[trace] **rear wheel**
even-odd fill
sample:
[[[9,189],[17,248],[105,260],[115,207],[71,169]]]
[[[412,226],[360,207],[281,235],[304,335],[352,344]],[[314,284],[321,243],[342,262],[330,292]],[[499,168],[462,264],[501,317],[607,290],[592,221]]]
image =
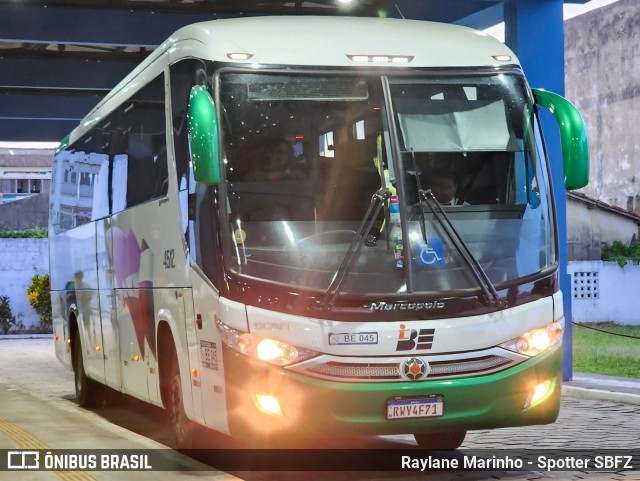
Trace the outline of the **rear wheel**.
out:
[[[74,353],[73,359],[74,363],[74,380],[76,396],[78,403],[80,407],[99,407],[102,403],[102,386],[98,383],[87,377],[84,367],[83,354],[79,332],[75,333],[73,349]]]
[[[180,374],[177,358],[174,354],[169,372],[167,395],[165,406],[167,410],[168,419],[172,435],[172,443],[175,448],[180,449],[188,449],[192,447],[193,441],[194,424],[187,418],[184,407]]]
[[[437,450],[454,450],[460,447],[464,440],[466,435],[466,431],[455,431],[451,432],[439,432],[414,434],[414,438],[419,446],[424,449]]]

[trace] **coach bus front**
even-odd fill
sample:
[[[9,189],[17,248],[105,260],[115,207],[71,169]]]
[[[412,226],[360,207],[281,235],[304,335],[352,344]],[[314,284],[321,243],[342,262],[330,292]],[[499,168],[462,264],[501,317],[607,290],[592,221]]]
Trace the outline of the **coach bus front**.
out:
[[[467,430],[554,422],[559,408],[561,373],[562,301],[558,286],[558,251],[550,173],[534,96],[518,68],[461,70],[355,71],[256,70],[223,68],[214,77],[214,96],[220,130],[221,179],[216,197],[225,282],[230,300],[246,306],[247,327],[242,329],[216,318],[224,349],[225,378],[231,431],[292,429],[347,430],[373,434],[412,433],[423,447],[457,448]]]

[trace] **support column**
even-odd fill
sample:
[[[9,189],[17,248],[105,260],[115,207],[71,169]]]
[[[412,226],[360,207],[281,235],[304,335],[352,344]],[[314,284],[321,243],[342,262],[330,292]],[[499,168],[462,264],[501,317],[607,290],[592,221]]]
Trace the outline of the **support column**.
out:
[[[563,0],[505,0],[505,43],[517,54],[529,83],[533,88],[543,88],[564,95],[564,43],[563,20]],[[572,344],[571,279],[567,271],[566,199],[560,142],[557,124],[550,114],[542,117],[543,128],[547,147],[551,161],[551,169],[557,215],[559,247],[559,272],[560,286],[564,296],[565,328],[563,342],[563,380],[570,380],[572,376]]]

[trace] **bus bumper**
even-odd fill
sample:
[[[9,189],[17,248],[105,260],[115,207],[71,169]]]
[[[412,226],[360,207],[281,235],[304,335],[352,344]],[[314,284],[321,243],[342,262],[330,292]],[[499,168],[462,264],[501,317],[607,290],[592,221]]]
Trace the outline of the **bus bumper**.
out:
[[[561,344],[548,351],[509,369],[487,375],[435,381],[360,383],[336,382],[312,378],[259,362],[225,347],[224,356],[230,431],[233,436],[247,436],[304,433],[312,435],[319,434],[382,435],[469,430],[553,423],[558,417],[561,393]],[[443,416],[435,417],[387,420],[387,400],[398,398],[426,397],[436,394],[444,398]],[[268,414],[257,405],[256,394],[276,397],[280,413]],[[550,380],[551,390],[536,403],[530,404],[530,400],[537,385]]]

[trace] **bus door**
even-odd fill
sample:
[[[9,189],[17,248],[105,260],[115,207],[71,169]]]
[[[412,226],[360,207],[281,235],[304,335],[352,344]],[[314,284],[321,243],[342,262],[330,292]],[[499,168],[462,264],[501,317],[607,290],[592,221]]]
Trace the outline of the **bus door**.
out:
[[[203,411],[203,403],[204,399],[203,388],[203,380],[205,376],[204,369],[211,366],[208,364],[202,364],[200,357],[200,343],[198,327],[201,326],[200,316],[197,327],[193,306],[193,294],[191,288],[183,288],[181,292],[184,303],[184,317],[185,322],[187,346],[189,361],[189,373],[201,373],[198,375],[184,378],[185,380],[190,379],[191,386],[190,386],[193,403],[193,416],[196,421],[200,423],[205,423],[205,419]]]
[[[207,406],[203,413],[204,423],[207,427],[225,433],[229,433],[227,414],[226,391],[222,350],[220,335],[215,324],[218,313],[224,317],[222,311],[242,319],[245,315],[243,305],[234,312],[227,306],[221,306],[217,292],[203,278],[192,271],[193,299],[192,304],[195,318],[196,348],[195,354],[190,342],[190,359],[192,367],[200,365],[199,388],[200,396],[195,388],[193,389],[194,411],[197,415],[198,406]]]
[[[112,221],[108,217],[96,222],[97,258],[100,316],[102,331],[105,380],[107,385],[117,390],[121,390],[120,359],[120,348],[118,327],[116,313],[116,298],[114,288],[114,275],[112,258],[109,254],[109,248],[113,240],[111,227]]]

